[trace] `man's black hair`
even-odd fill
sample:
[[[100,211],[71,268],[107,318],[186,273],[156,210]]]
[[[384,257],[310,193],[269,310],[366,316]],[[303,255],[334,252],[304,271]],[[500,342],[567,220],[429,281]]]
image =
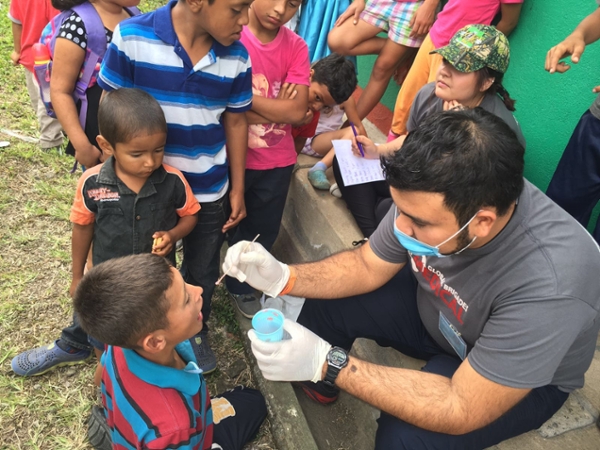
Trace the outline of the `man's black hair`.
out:
[[[167,133],[167,126],[164,113],[158,102],[151,95],[144,91],[136,88],[123,88],[105,93],[99,106],[98,115],[98,122],[100,134],[115,148],[116,144],[129,142],[133,138],[143,133],[150,134],[160,132]]]
[[[312,81],[322,84],[327,87],[331,96],[337,105],[347,101],[357,87],[357,78],[354,64],[345,57],[332,52],[330,55],[317,61],[312,66],[313,71]]]
[[[505,215],[523,190],[524,149],[513,130],[500,118],[480,108],[467,110],[441,112],[428,116],[414,132],[409,133],[401,149],[382,161],[388,185],[400,191],[416,191],[440,193],[444,195],[444,204],[456,217],[458,223],[461,227],[482,207],[495,207],[499,216]]]
[[[167,313],[170,308],[170,302],[165,295],[173,280],[172,267],[165,258],[147,253],[112,259],[95,266],[83,277],[76,290],[73,301],[75,309],[82,327],[88,334],[106,344],[129,348],[136,348],[138,340],[159,329],[166,329],[168,325]]]

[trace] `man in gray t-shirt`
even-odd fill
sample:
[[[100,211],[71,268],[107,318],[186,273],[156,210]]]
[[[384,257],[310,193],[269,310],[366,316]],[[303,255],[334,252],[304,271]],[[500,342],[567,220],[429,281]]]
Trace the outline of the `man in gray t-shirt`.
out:
[[[252,349],[266,379],[301,382],[302,389],[322,404],[334,401],[340,388],[382,410],[375,445],[376,449],[409,448],[486,448],[524,432],[538,428],[560,408],[572,390],[583,386],[584,375],[592,360],[600,324],[600,249],[582,226],[523,178],[524,150],[512,129],[501,119],[479,108],[433,114],[406,138],[403,149],[383,162],[394,205],[366,244],[355,250],[343,252],[318,262],[291,266],[280,263],[257,244],[240,243],[228,250],[223,269],[272,296],[287,294],[308,297],[296,324],[287,320],[284,326],[292,338],[276,343],[260,341],[251,330]],[[427,362],[422,371],[383,367],[346,355],[356,337],[366,337]]]
[[[547,190],[547,195],[576,219],[583,225],[587,226],[593,209],[600,198],[600,94],[588,110],[584,113],[576,127],[563,154]],[[590,44],[600,39],[600,8],[597,8],[594,12],[585,18],[565,40],[550,49],[547,54],[544,68],[551,73],[565,73],[570,67],[567,63],[559,60],[570,55],[572,63],[578,63],[586,45]],[[596,225],[593,235],[595,240],[600,243],[600,220]],[[594,93],[600,93],[600,85],[593,88]],[[600,0],[596,0],[596,4],[600,5]],[[565,84],[565,89],[570,88]]]

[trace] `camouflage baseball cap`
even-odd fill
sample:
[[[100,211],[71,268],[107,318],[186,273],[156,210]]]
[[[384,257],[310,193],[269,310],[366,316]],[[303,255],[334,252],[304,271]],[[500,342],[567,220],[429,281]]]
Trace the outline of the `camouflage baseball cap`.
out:
[[[438,53],[457,69],[458,71],[466,73],[477,71],[487,66],[492,69],[501,73],[505,73],[508,67],[510,58],[510,50],[509,43],[504,34],[492,26],[477,24],[465,26],[455,33],[448,45],[435,50],[429,53]]]

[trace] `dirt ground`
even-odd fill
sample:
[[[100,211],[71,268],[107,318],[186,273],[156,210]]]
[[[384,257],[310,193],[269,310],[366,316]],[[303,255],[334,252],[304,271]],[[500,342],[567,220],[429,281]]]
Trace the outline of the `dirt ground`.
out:
[[[9,1],[1,1],[0,6],[0,141],[8,141],[9,146],[0,148],[0,336],[0,449],[90,449],[86,436],[87,420],[91,406],[97,402],[97,394],[92,382],[95,359],[79,365],[57,369],[38,377],[26,378],[15,376],[10,367],[11,358],[22,351],[52,342],[70,321],[72,312],[68,289],[70,282],[70,224],[68,218],[77,179],[81,172],[69,174],[73,159],[55,151],[43,152],[35,144],[6,134],[13,131],[26,138],[37,138],[37,125],[26,90],[23,69],[10,64],[9,55],[13,45],[7,15]],[[211,342],[218,359],[218,369],[206,378],[210,392],[217,393],[239,384],[254,386],[232,307],[223,289],[219,287],[213,300],[213,313],[209,322]],[[246,450],[275,449],[267,420],[255,441],[246,446]],[[147,8],[153,2],[145,2]]]

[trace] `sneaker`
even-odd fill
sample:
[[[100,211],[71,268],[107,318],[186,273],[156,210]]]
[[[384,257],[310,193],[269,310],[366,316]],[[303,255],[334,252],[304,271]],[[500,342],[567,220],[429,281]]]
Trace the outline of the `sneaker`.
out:
[[[308,172],[308,178],[311,184],[315,189],[322,190],[330,190],[330,184],[327,178],[325,171],[321,170],[314,170]]]
[[[339,388],[329,386],[321,381],[315,383],[308,381],[304,381],[302,382],[294,382],[293,385],[300,387],[309,398],[318,403],[325,405],[333,403],[338,399],[339,393]]]
[[[342,198],[342,194],[339,188],[337,183],[335,183],[330,187],[329,191],[331,195],[338,198]]]
[[[88,423],[88,438],[89,442],[95,450],[112,450],[112,433],[110,428],[107,423],[103,408],[97,406],[93,406]]]
[[[204,375],[211,373],[216,369],[216,357],[209,344],[207,336],[209,331],[202,330],[200,333],[189,339],[197,361],[198,367],[202,370]]]
[[[260,299],[255,293],[247,294],[237,294],[229,293],[229,294],[235,302],[236,306],[243,316],[251,320],[255,314],[261,309]]]
[[[92,352],[88,350],[82,350],[72,353],[67,352],[63,350],[57,345],[57,340],[54,343],[34,349],[28,350],[14,357],[11,362],[11,366],[14,373],[21,376],[34,376],[41,375],[57,367],[78,364],[83,362],[90,358]]]

